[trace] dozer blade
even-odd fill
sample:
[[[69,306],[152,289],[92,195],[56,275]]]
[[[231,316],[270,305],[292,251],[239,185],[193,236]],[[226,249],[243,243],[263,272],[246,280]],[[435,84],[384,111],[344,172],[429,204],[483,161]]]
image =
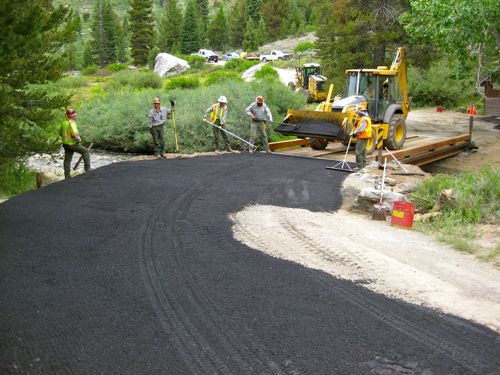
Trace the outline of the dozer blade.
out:
[[[351,121],[349,121],[349,114],[345,113],[316,111],[294,110],[288,110],[287,115],[280,126],[274,130],[284,135],[293,135],[301,137],[324,138],[330,140],[348,140],[351,129]]]

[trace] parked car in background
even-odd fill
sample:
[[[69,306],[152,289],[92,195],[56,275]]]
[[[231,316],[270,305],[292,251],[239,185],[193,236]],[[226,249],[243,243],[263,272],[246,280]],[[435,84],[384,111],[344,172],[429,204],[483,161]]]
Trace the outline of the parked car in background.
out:
[[[208,62],[218,62],[219,58],[217,54],[216,55],[213,51],[206,49],[200,49],[197,53],[193,53],[193,55],[196,55],[205,57],[205,61]]]
[[[226,61],[226,62],[236,58],[238,58],[241,56],[237,53],[235,52],[229,52],[231,53],[227,53],[224,57],[224,61]]]
[[[266,62],[267,61],[271,61],[284,59],[288,59],[290,56],[290,55],[278,50],[273,50],[275,51],[271,51],[271,53],[267,54],[261,54],[260,57],[260,61]]]

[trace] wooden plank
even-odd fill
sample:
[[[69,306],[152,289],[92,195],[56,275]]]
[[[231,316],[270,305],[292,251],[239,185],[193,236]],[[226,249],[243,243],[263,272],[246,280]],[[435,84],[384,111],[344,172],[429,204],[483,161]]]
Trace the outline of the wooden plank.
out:
[[[470,135],[466,134],[461,136],[446,139],[418,146],[407,148],[401,150],[397,150],[392,152],[395,157],[399,160],[402,160],[406,158],[424,153],[428,153],[440,148],[445,147],[453,146],[461,142],[470,142]],[[386,152],[382,156],[382,160],[385,158],[392,158],[390,154]]]
[[[283,141],[269,143],[270,150],[273,151],[277,150],[277,149],[293,147],[304,146],[308,146],[309,144],[309,139],[306,138],[302,139],[298,138],[298,139],[287,140]]]

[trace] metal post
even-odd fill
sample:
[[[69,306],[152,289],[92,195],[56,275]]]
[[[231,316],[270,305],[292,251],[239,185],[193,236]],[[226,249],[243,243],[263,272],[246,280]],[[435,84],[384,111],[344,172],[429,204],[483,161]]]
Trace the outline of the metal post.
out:
[[[469,119],[469,143],[471,143],[472,139],[472,132],[474,117],[471,115]]]

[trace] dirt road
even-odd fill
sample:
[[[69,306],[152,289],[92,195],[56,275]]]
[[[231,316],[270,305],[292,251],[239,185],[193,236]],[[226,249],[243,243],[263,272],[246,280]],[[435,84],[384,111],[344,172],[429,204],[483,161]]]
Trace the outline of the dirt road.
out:
[[[315,215],[332,214],[340,205],[340,187],[344,174],[324,169],[330,162],[277,156],[239,154],[185,159],[125,162],[104,167],[68,181],[62,181],[12,199],[0,205],[0,373],[233,374],[495,374],[500,366],[498,333],[482,325],[420,305],[388,297],[367,288],[370,278],[345,279],[324,271],[266,254],[258,244],[269,244],[269,236],[275,235],[275,246],[296,253],[318,252],[321,261],[323,247],[338,243],[338,253],[343,251],[338,227],[325,243],[322,237],[307,238],[324,230],[320,225],[317,232],[302,232],[303,224],[318,225]],[[298,224],[291,219],[290,211],[268,222],[270,216],[258,216],[259,226],[242,224],[245,215],[258,206],[304,211],[304,222]],[[337,254],[333,260],[356,271],[356,264],[365,264],[364,254],[343,258]],[[248,246],[232,235],[236,217],[252,245]],[[291,238],[284,239],[273,221],[280,220]]]

